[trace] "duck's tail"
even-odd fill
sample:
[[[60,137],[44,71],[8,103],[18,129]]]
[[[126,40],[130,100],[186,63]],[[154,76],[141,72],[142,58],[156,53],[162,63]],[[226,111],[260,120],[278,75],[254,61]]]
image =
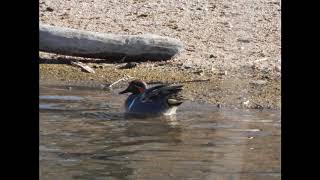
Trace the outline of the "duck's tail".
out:
[[[181,95],[180,92],[184,89],[182,88],[183,86],[181,85],[177,85],[173,86],[170,86],[166,87],[168,92],[168,95],[167,102],[169,106],[178,106],[182,104],[184,99]]]

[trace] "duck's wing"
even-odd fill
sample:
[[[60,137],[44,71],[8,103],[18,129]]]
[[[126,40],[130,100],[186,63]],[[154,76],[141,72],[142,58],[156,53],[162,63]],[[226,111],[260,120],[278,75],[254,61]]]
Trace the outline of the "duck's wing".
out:
[[[173,105],[171,106],[179,105],[182,103],[182,99],[178,94],[182,89],[183,86],[181,85],[159,85],[154,87],[153,87],[146,90],[143,96],[143,101],[152,101],[156,99],[163,99],[167,101],[168,105]]]
[[[163,87],[168,86],[166,85],[163,84],[159,85],[149,88],[145,91],[145,94],[148,94],[154,91]]]

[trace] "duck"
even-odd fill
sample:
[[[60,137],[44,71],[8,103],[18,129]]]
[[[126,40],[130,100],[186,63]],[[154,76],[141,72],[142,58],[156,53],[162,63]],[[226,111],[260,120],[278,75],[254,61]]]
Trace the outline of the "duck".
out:
[[[136,114],[151,115],[163,115],[168,116],[176,114],[177,109],[183,102],[183,98],[180,93],[182,90],[183,85],[173,85],[163,84],[157,85],[153,87],[148,88],[147,83],[142,80],[137,79],[130,82],[127,88],[119,93],[120,94],[131,93],[125,101],[124,105],[126,113]]]

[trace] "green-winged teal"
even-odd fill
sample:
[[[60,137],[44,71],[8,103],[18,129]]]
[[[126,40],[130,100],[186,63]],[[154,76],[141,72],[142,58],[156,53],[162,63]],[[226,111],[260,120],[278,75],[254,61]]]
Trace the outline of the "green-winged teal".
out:
[[[130,82],[128,87],[123,91],[118,94],[133,93],[125,100],[125,108],[127,113],[144,114],[170,115],[175,114],[178,106],[182,104],[182,98],[179,93],[182,89],[182,85],[163,85],[165,84],[155,86],[150,88],[148,86],[144,81],[140,80],[135,80]]]

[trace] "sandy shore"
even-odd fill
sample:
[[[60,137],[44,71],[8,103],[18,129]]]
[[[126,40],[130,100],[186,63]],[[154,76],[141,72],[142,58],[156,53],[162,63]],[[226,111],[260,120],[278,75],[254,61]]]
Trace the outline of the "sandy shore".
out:
[[[252,108],[280,108],[281,43],[280,34],[280,1],[262,0],[248,0],[228,1],[224,0],[210,1],[195,0],[191,1],[176,1],[160,0],[156,1],[136,0],[117,1],[109,0],[90,0],[85,1],[69,0],[40,0],[40,23],[83,30],[108,33],[129,34],[140,34],[149,33],[176,38],[184,43],[185,49],[182,53],[170,61],[153,63],[149,62],[140,64],[132,69],[122,69],[123,64],[119,64],[93,59],[77,58],[45,53],[40,53],[40,78],[41,82],[56,81],[70,83],[82,83],[93,82],[97,84],[102,83],[111,83],[125,75],[129,75],[149,81],[177,82],[204,79],[209,81],[198,83],[184,83],[186,87],[185,94],[189,99],[217,104],[224,106]],[[85,62],[94,69],[96,73],[90,73],[82,72],[79,68],[69,65],[72,60]]]

